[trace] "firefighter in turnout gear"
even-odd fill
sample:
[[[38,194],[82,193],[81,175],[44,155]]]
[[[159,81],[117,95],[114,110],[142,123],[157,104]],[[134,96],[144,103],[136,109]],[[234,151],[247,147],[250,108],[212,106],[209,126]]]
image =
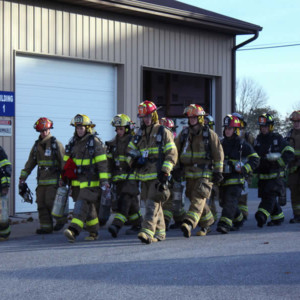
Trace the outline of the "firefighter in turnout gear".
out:
[[[73,242],[83,229],[83,226],[89,232],[89,236],[84,239],[91,241],[98,239],[99,220],[96,205],[100,198],[100,187],[103,193],[110,193],[109,181],[110,175],[108,172],[108,166],[105,147],[94,131],[95,124],[92,123],[89,117],[83,114],[78,114],[71,120],[71,125],[75,127],[74,135],[66,147],[66,153],[64,159],[67,163],[69,159],[75,162],[77,178],[72,180],[72,197],[75,203],[73,213],[73,217],[69,226],[64,232],[69,242]]]
[[[181,183],[181,177],[177,178],[172,171],[171,175],[172,175],[169,183],[170,187],[171,194],[168,200],[163,203],[163,210],[166,229],[167,231],[169,228],[169,224],[173,218],[175,223],[171,225],[171,229],[179,228],[182,222],[183,217],[185,213],[184,207],[183,194],[183,187]],[[159,123],[169,129],[173,133],[174,139],[176,136],[176,130],[175,132],[176,127],[173,120],[169,118],[164,117],[160,119]],[[180,224],[178,228],[177,224]]]
[[[211,230],[210,226],[214,223],[217,217],[217,212],[215,204],[214,199],[218,193],[216,190],[218,189],[218,185],[217,184],[213,184],[211,192],[210,197],[206,199],[206,202],[201,215],[198,225],[201,229],[195,234],[198,236],[206,236]],[[205,115],[204,118],[204,126],[209,128],[209,129],[213,130],[214,121],[213,117],[209,115]],[[213,201],[210,202],[210,200],[213,196]]]
[[[300,110],[292,112],[290,119],[293,123],[293,127],[288,134],[286,138],[290,145],[294,148],[295,152],[295,156],[293,161],[289,165],[288,186],[291,192],[291,201],[293,212],[293,217],[290,221],[290,223],[300,223]]]
[[[8,239],[11,232],[11,228],[9,224],[9,220],[8,201],[9,203],[8,194],[10,185],[11,171],[12,171],[11,164],[8,159],[7,155],[2,147],[0,145],[0,208],[1,206],[0,213],[0,241],[4,241]]]
[[[112,174],[112,181],[116,188],[117,202],[117,208],[115,216],[112,223],[109,227],[108,230],[114,238],[116,238],[120,229],[123,227],[124,223],[128,220],[132,226],[131,229],[126,230],[126,234],[138,234],[141,228],[142,215],[141,215],[138,196],[139,192],[138,181],[136,180],[134,172],[132,172],[127,163],[126,158],[128,144],[133,139],[130,117],[124,114],[117,114],[112,120],[110,124],[116,128],[116,136],[112,141],[106,142],[107,148],[107,155],[110,173]]]
[[[204,125],[204,119],[205,113],[202,107],[196,104],[192,104],[184,109],[184,114],[188,119],[189,126],[181,131],[175,142],[178,149],[180,165],[184,167],[184,171],[186,182],[186,195],[189,199],[191,203],[189,209],[186,213],[181,229],[185,237],[189,238],[193,229],[197,226],[201,216],[203,216],[203,211],[206,204],[206,200],[210,195],[213,183],[218,183],[223,179],[222,174],[224,154],[220,141],[216,133]],[[210,211],[211,217],[207,218],[213,221],[213,217]]]
[[[141,230],[137,237],[144,243],[149,244],[152,242],[165,240],[166,236],[165,226],[162,203],[169,198],[170,192],[168,186],[168,178],[173,168],[177,161],[177,150],[173,140],[173,136],[171,132],[163,126],[159,125],[156,105],[150,101],[144,101],[138,107],[138,116],[141,120],[141,126],[134,138],[129,144],[128,151],[128,161],[130,165],[134,164],[136,169],[135,172],[137,179],[142,182],[141,191],[141,198],[146,201],[146,209]]]
[[[241,196],[239,198],[238,202],[238,206],[242,213],[245,221],[248,217],[248,206],[247,202],[248,198],[248,187],[251,182],[252,178],[251,174],[248,174],[246,179],[244,185]],[[235,112],[231,115],[236,117],[240,120],[241,124],[240,131],[240,138],[244,140],[252,146],[253,146],[254,142],[254,137],[251,132],[247,131],[246,130],[247,124],[243,116],[243,115],[240,114],[236,112]]]
[[[216,199],[218,199],[219,192],[218,191],[218,185],[216,184],[214,184],[212,188],[211,194],[209,198],[207,200],[207,204],[213,216],[215,222],[217,220],[217,216]],[[214,130],[214,124],[215,126],[214,118],[210,115],[205,115],[204,118],[204,125],[208,127],[212,130]],[[203,235],[203,231],[202,232],[201,230],[196,233],[200,236]],[[200,218],[200,224],[202,218],[204,218],[204,216]],[[204,207],[204,214],[205,216],[205,211],[206,209]],[[201,228],[201,224],[198,225],[200,225]]]
[[[248,174],[253,172],[259,163],[259,157],[250,144],[243,140],[239,137],[240,133],[241,123],[239,119],[232,115],[227,115],[224,119],[224,133],[223,131],[224,138],[222,141],[222,145],[224,152],[224,165],[223,176],[224,178],[220,185],[220,194],[222,206],[222,212],[221,217],[217,225],[217,231],[225,234],[232,230],[238,230],[243,224],[244,220],[243,215],[238,206],[238,200],[241,194],[245,179]]]
[[[263,227],[270,215],[272,221],[268,222],[268,226],[280,225],[284,220],[284,214],[276,198],[285,195],[285,185],[284,181],[285,169],[289,163],[294,159],[294,150],[283,138],[280,134],[273,132],[274,126],[273,116],[268,113],[265,113],[259,116],[258,123],[260,127],[260,133],[257,137],[254,143],[254,148],[260,157],[260,162],[258,170],[257,168],[258,178],[258,197],[262,198],[255,216],[258,227]]]
[[[34,144],[31,150],[27,161],[24,168],[21,172],[19,180],[19,189],[21,190],[24,185],[27,178],[37,165],[37,176],[36,201],[38,209],[40,228],[36,230],[36,234],[45,234],[52,233],[53,230],[57,231],[62,229],[67,220],[66,216],[56,220],[56,224],[53,228],[53,221],[51,213],[57,190],[60,176],[64,163],[63,159],[64,153],[64,147],[55,137],[51,135],[50,131],[53,127],[53,122],[47,118],[43,117],[37,120],[34,125],[34,129],[39,133],[39,138]]]

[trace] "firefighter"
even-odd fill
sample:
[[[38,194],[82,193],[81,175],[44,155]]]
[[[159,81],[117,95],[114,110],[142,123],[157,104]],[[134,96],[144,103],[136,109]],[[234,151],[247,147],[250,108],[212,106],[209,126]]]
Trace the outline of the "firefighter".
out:
[[[191,235],[192,230],[196,227],[203,213],[204,208],[206,204],[206,200],[210,195],[213,183],[219,183],[222,179],[222,172],[224,155],[220,141],[216,133],[204,125],[204,120],[205,112],[201,106],[196,104],[191,104],[184,109],[184,114],[188,119],[189,127],[183,129],[175,141],[178,149],[180,165],[184,167],[184,173],[186,181],[186,195],[189,199],[191,203],[189,209],[186,213],[181,228],[183,235],[188,239]],[[214,220],[209,216],[210,210],[206,214],[209,220]]]
[[[243,189],[238,201],[238,206],[242,213],[245,221],[248,217],[248,203],[247,205],[248,199],[248,186],[251,184],[252,180],[252,174],[247,174],[248,177],[245,180]],[[240,138],[245,140],[248,143],[253,146],[254,142],[254,137],[251,132],[250,132],[246,130],[247,124],[247,123],[244,118],[244,116],[239,113],[235,112],[231,114],[233,115],[231,116],[235,116],[240,119],[241,124],[240,131]]]
[[[99,223],[96,205],[100,198],[100,187],[104,195],[110,194],[110,188],[109,183],[110,175],[108,172],[108,167],[105,147],[94,131],[95,124],[93,124],[89,117],[83,114],[77,114],[72,120],[70,125],[75,127],[75,132],[69,143],[66,147],[66,153],[64,159],[67,165],[69,161],[75,162],[77,178],[72,181],[72,197],[75,203],[73,213],[73,217],[69,226],[64,232],[69,242],[75,242],[76,238],[84,228],[90,233],[84,240],[93,241],[98,238]]]
[[[207,204],[213,216],[214,219],[214,223],[217,219],[217,212],[216,203],[215,201],[218,197],[218,185],[216,184],[214,184],[212,188],[211,194],[209,198],[207,200]],[[214,130],[214,124],[215,126],[214,118],[210,115],[209,114],[204,116],[204,125],[209,127],[212,130]],[[202,232],[201,230],[197,232],[197,235],[202,235],[203,231]],[[202,216],[200,219],[200,223],[201,221],[201,220]]]
[[[128,151],[128,161],[130,165],[135,164],[137,168],[135,172],[138,179],[142,182],[141,191],[141,198],[146,201],[145,213],[141,230],[138,236],[142,243],[150,244],[152,242],[165,240],[166,234],[164,218],[163,214],[162,203],[168,199],[170,195],[168,184],[168,179],[173,168],[177,161],[177,150],[173,138],[172,133],[158,122],[157,106],[152,102],[147,100],[138,105],[138,116],[141,120],[141,126],[134,138],[129,144]]]
[[[239,137],[240,135],[241,122],[236,116],[228,115],[223,119],[224,133],[223,131],[224,138],[222,141],[222,145],[224,152],[224,163],[223,176],[224,178],[220,185],[220,194],[222,206],[222,212],[221,217],[217,225],[217,231],[224,234],[228,233],[231,230],[238,230],[243,224],[244,220],[243,215],[238,206],[238,200],[240,197],[247,174],[252,173],[259,164],[259,157],[251,145]]]
[[[66,216],[56,220],[56,224],[53,228],[53,221],[51,213],[55,198],[59,182],[59,178],[64,164],[63,158],[64,154],[64,149],[62,144],[55,137],[51,135],[50,130],[53,129],[53,122],[47,118],[43,117],[37,120],[34,125],[34,129],[39,133],[39,137],[34,144],[31,150],[27,161],[24,168],[21,172],[19,180],[20,191],[24,185],[27,178],[37,165],[37,177],[36,200],[38,211],[40,226],[36,231],[37,234],[48,234],[62,229],[67,220]]]
[[[126,230],[126,234],[138,234],[141,228],[142,216],[140,211],[139,198],[138,200],[139,189],[138,182],[135,177],[135,175],[128,166],[126,159],[127,148],[129,143],[133,138],[132,131],[133,129],[130,117],[124,114],[118,114],[111,120],[111,125],[115,127],[116,135],[112,141],[106,142],[107,148],[107,154],[109,165],[109,169],[112,176],[112,181],[115,186],[117,199],[116,213],[112,223],[109,227],[108,230],[114,238],[116,238],[120,229],[123,227],[124,223],[128,220],[132,226],[130,229]]]
[[[183,187],[181,182],[181,178],[176,178],[172,170],[172,175],[170,181],[170,187],[171,195],[167,201],[163,203],[163,210],[166,229],[167,231],[169,228],[169,224],[173,218],[175,223],[170,226],[171,229],[179,228],[182,223],[182,219],[185,213],[184,207],[183,194]],[[160,119],[159,123],[164,126],[172,132],[174,139],[176,136],[176,127],[173,120],[169,118],[164,117]]]
[[[0,195],[1,199],[0,222],[0,241],[4,241],[8,239],[11,232],[11,228],[9,224],[8,214],[8,196],[10,184],[11,172],[12,171],[11,164],[8,159],[7,155],[2,147],[0,145]]]
[[[295,155],[294,160],[290,163],[289,167],[288,186],[291,192],[291,201],[293,212],[293,217],[290,221],[290,223],[300,223],[300,111],[294,111],[291,115],[289,119],[293,122],[293,128],[289,132],[287,136],[288,143],[295,149]]]
[[[264,113],[258,117],[258,124],[260,127],[260,132],[254,142],[254,148],[260,157],[260,163],[257,170],[258,176],[258,197],[262,198],[255,216],[258,227],[263,227],[266,223],[270,215],[271,221],[266,225],[271,226],[280,225],[284,220],[284,214],[276,198],[285,194],[285,185],[284,181],[285,169],[289,162],[293,161],[294,155],[294,149],[290,146],[288,144],[279,133],[274,133],[274,120],[272,115],[268,113]]]

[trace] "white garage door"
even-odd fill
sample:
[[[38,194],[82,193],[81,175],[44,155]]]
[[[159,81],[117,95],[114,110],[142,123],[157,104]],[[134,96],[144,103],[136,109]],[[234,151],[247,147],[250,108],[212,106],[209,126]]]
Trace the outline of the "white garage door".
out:
[[[50,119],[54,122],[54,129],[50,132],[64,145],[66,145],[74,132],[74,127],[70,126],[71,119],[78,113],[87,114],[96,125],[96,129],[103,142],[111,139],[114,135],[113,127],[109,124],[112,118],[116,113],[116,67],[111,65],[73,61],[58,59],[23,56],[16,56],[15,71],[16,76],[15,81],[16,103],[16,129],[15,133],[16,141],[16,163],[15,170],[17,179],[27,160],[30,150],[39,134],[33,129],[34,122],[41,117],[46,117]],[[16,193],[16,212],[23,212],[36,211],[37,207],[35,203],[32,205],[22,202],[20,196]],[[35,193],[37,167],[27,180],[30,189]],[[18,182],[16,179],[16,192],[18,189]]]

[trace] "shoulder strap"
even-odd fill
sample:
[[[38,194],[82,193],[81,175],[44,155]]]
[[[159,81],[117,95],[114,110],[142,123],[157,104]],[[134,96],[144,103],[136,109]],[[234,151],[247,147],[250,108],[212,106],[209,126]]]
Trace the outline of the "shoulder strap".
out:
[[[210,135],[209,126],[204,126],[203,129],[202,133],[203,137],[204,144],[205,148],[205,159],[209,160],[211,159],[211,155],[210,140]]]
[[[94,155],[95,151],[95,135],[93,134],[89,136],[86,146],[90,157],[90,164],[92,164],[92,159]]]
[[[158,130],[156,137],[156,142],[159,149],[158,149],[159,151],[157,165],[157,172],[159,173],[161,170],[163,163],[164,159],[163,148],[164,138],[163,140],[164,131],[164,127],[165,126],[161,125]]]
[[[140,127],[137,133],[134,137],[133,143],[136,145],[138,144],[141,139],[142,135],[142,130]]]
[[[55,164],[55,160],[57,153],[57,145],[56,138],[53,136],[52,136],[50,141],[51,145],[52,159],[52,165],[54,168]]]
[[[37,161],[37,148],[39,140],[36,140],[33,147],[33,157],[34,161]]]
[[[65,151],[67,155],[71,157],[71,153],[74,145],[75,143],[75,136],[73,136],[69,141],[69,142],[65,147]]]

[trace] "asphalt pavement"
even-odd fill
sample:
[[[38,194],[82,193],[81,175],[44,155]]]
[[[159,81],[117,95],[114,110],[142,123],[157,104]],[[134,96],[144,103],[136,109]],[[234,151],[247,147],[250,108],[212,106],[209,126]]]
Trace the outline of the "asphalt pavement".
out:
[[[144,245],[134,236],[126,236],[124,227],[116,239],[112,238],[105,227],[100,229],[100,239],[92,242],[85,241],[86,232],[82,233],[74,244],[67,243],[62,231],[47,235],[36,235],[35,231],[39,225],[36,214],[22,214],[12,217],[12,234],[8,241],[0,243],[0,287],[1,299],[108,299],[202,299],[300,299],[300,224],[289,224],[289,220],[292,216],[290,201],[283,208],[286,219],[282,226],[258,228],[254,216],[259,202],[256,189],[250,189],[249,198],[249,218],[240,231],[223,234],[216,232],[216,224],[212,228],[212,232],[204,237],[196,237],[197,228],[190,239],[184,238],[180,230],[168,230],[166,241]],[[30,217],[33,221],[29,222]]]

